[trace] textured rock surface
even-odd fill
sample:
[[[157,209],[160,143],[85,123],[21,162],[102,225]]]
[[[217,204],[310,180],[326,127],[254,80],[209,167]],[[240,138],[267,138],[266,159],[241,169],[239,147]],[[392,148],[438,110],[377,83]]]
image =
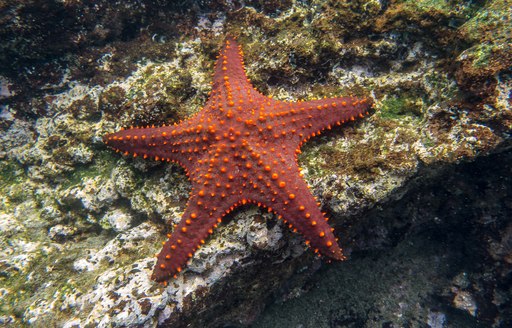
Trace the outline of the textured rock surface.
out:
[[[327,325],[439,326],[444,322],[508,326],[512,315],[510,295],[511,235],[509,187],[501,181],[511,174],[509,166],[492,167],[510,161],[511,105],[511,11],[506,1],[448,3],[446,1],[380,1],[281,1],[279,5],[266,1],[186,1],[177,6],[159,1],[125,1],[121,4],[106,1],[6,2],[0,4],[0,239],[0,323],[15,326],[30,324],[37,326],[202,326],[247,325],[255,320],[269,300],[288,301],[280,308],[269,310],[256,325],[265,326],[273,312],[293,312],[293,303],[314,303]],[[354,255],[346,262],[326,266],[307,251],[301,239],[268,214],[249,206],[236,212],[196,254],[189,267],[166,288],[149,280],[155,253],[184,208],[191,187],[180,167],[123,158],[106,150],[100,137],[123,126],[177,122],[198,110],[207,97],[214,59],[225,33],[237,35],[244,49],[249,78],[262,93],[284,100],[370,92],[377,106],[373,116],[323,135],[306,144],[299,159],[304,175],[339,234],[341,244]],[[384,282],[376,294],[362,291],[347,299],[350,288],[330,297],[348,306],[333,309],[324,304],[334,301],[314,288],[332,290],[321,282],[355,286],[380,279]],[[370,312],[364,304],[377,304]]]
[[[306,284],[290,284],[277,293],[273,303],[255,323],[254,327],[321,327],[352,326],[358,327],[395,325],[400,326],[465,327],[506,327],[512,323],[510,298],[504,295],[511,293],[510,276],[512,268],[510,260],[510,236],[512,224],[511,152],[479,158],[475,162],[445,167],[425,182],[413,184],[409,193],[399,200],[388,203],[385,208],[376,208],[366,213],[366,220],[372,220],[372,226],[364,231],[351,230],[357,240],[358,252],[354,253],[351,261],[324,267]]]

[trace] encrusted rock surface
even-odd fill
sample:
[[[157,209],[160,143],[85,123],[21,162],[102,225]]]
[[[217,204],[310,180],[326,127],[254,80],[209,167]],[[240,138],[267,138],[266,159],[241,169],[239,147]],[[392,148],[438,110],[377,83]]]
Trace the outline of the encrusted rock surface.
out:
[[[278,3],[266,1],[188,1],[176,5],[155,1],[110,1],[6,2],[0,4],[0,324],[78,327],[107,326],[186,326],[193,327],[244,326],[253,322],[271,300],[285,303],[266,312],[256,325],[277,324],[273,312],[295,313],[294,303],[311,302],[330,317],[325,326],[444,326],[448,322],[505,326],[512,322],[510,287],[512,224],[510,220],[510,187],[500,181],[511,175],[510,166],[492,167],[509,160],[512,128],[511,11],[508,1],[464,2],[455,6],[445,1],[282,1]],[[149,280],[155,253],[183,210],[191,187],[180,167],[123,157],[107,150],[100,137],[123,126],[173,123],[197,111],[207,98],[214,59],[225,33],[237,36],[244,50],[249,78],[262,93],[286,100],[345,94],[371,94],[376,106],[371,116],[315,138],[303,146],[299,161],[304,174],[350,256],[348,261],[329,266],[314,257],[300,238],[267,213],[251,206],[238,209],[195,255],[187,269],[165,287]],[[360,282],[382,280],[379,292],[350,293]],[[481,261],[481,266],[455,265],[436,273],[425,269],[452,263],[455,255],[462,261]],[[358,295],[348,300],[354,307],[329,308],[330,299],[345,303],[348,295]],[[322,284],[323,280],[348,286],[340,291]],[[312,287],[332,292],[330,298]]]

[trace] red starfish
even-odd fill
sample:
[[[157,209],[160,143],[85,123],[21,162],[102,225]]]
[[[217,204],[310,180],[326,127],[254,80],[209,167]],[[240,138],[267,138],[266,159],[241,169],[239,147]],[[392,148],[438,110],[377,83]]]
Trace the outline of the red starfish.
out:
[[[305,236],[307,242],[316,252],[338,260],[344,259],[343,253],[307,185],[302,178],[297,162],[297,156],[303,143],[323,130],[363,116],[371,106],[371,100],[346,97],[294,102],[278,101],[264,96],[254,89],[245,73],[242,50],[233,38],[227,38],[216,63],[211,94],[204,108],[191,118],[173,126],[131,128],[104,136],[104,142],[117,151],[136,157],[150,158],[158,161],[175,162],[183,166],[192,184],[192,188],[185,212],[159,254],[152,278],[157,281],[166,281],[179,272],[226,215],[239,205],[250,203],[266,208],[287,222],[289,227]]]

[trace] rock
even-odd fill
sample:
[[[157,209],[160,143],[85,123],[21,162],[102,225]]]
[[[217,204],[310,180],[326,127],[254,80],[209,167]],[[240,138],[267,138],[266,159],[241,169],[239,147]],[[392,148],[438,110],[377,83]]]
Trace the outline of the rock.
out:
[[[61,225],[60,224],[50,228],[48,232],[48,237],[53,240],[59,242],[61,242],[71,237],[76,233],[76,229],[73,227]]]
[[[478,309],[474,297],[469,292],[465,291],[456,290],[455,292],[454,290],[455,295],[453,301],[454,306],[459,309],[468,312],[471,316],[475,316]]]
[[[92,212],[99,213],[117,200],[119,196],[115,190],[113,181],[109,180],[105,180],[100,177],[95,177],[93,178],[88,178],[83,181],[80,186],[74,187],[67,190],[62,196],[63,200],[63,204],[70,206],[79,202],[83,209]]]
[[[137,185],[137,183],[134,172],[130,168],[123,166],[118,166],[113,169],[112,174],[112,179],[115,184],[116,191],[123,197],[130,198],[135,190]]]
[[[7,63],[0,79],[0,235],[1,323],[14,326],[195,326],[199,327],[240,326],[286,323],[307,326],[307,320],[316,319],[315,326],[414,326],[471,323],[489,325],[499,322],[509,323],[510,296],[505,279],[510,272],[510,188],[511,102],[509,6],[504,0],[453,6],[443,2],[421,1],[381,2],[377,1],[321,2],[249,2],[233,11],[233,3],[225,1],[180,4],[149,1],[127,1],[121,5],[99,0],[92,7],[75,0],[48,4],[26,1],[6,3],[0,23],[0,63]],[[298,157],[303,174],[350,258],[345,262],[326,266],[304,245],[304,240],[270,215],[254,207],[241,207],[228,216],[190,261],[190,265],[165,287],[150,280],[154,256],[185,208],[191,186],[178,166],[125,157],[107,150],[100,139],[106,133],[131,125],[171,124],[193,115],[208,98],[213,61],[226,32],[238,37],[245,54],[247,72],[253,84],[265,94],[284,101],[351,94],[372,96],[376,108],[363,120],[334,128],[304,144]],[[324,316],[308,313],[311,308]],[[257,322],[265,306],[270,306]]]
[[[112,211],[109,211],[103,216],[102,220],[109,224],[116,232],[120,232],[128,230],[132,225],[134,219],[131,214],[120,209],[116,209]]]

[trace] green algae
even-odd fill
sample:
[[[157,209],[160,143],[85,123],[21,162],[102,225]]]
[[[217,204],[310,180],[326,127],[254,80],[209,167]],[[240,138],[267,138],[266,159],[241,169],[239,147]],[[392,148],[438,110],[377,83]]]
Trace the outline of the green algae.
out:
[[[459,66],[456,77],[460,87],[469,91],[476,96],[483,98],[493,95],[494,91],[495,81],[497,73],[509,70],[512,65],[512,34],[510,33],[512,24],[512,10],[508,1],[502,0],[489,1],[482,7],[468,20],[458,28],[459,39],[465,43],[465,49],[459,55],[457,59]]]
[[[396,33],[406,38],[422,36],[423,41],[442,52],[450,52],[463,46],[464,41],[460,40],[458,33],[457,28],[462,25],[480,9],[483,3],[470,1],[457,2],[446,0],[398,0],[390,2],[385,11],[375,19],[374,30],[380,32],[391,32]]]
[[[40,233],[36,235],[32,233],[28,240],[41,240],[42,246],[36,254],[30,253],[33,257],[23,271],[7,277],[0,277],[3,287],[11,292],[4,294],[0,307],[0,315],[15,315],[24,326],[30,323],[24,319],[27,311],[34,310],[43,305],[51,304],[58,308],[62,308],[64,304],[69,304],[70,298],[74,298],[86,292],[96,284],[97,275],[96,271],[84,272],[79,275],[74,274],[70,277],[72,263],[76,258],[87,254],[84,248],[71,246],[68,250],[69,254],[55,255],[60,251],[45,240],[45,234]],[[69,305],[65,305],[68,310],[57,311],[54,318],[42,318],[52,325],[58,321],[69,317]]]
[[[3,188],[9,185],[21,183],[26,178],[24,172],[19,164],[13,161],[6,160],[8,161],[0,161],[0,188]]]
[[[466,53],[467,55],[473,58],[472,62],[473,68],[479,69],[486,68],[490,63],[493,53],[495,49],[494,45],[486,43],[476,45],[469,49]]]
[[[405,95],[396,97],[390,97],[383,100],[379,109],[377,113],[381,118],[386,119],[391,119],[395,120],[402,119],[405,117],[409,117],[414,119],[418,119],[422,117],[422,103],[421,99],[408,97]]]
[[[0,187],[4,198],[0,205],[1,210],[9,211],[15,208],[19,204],[23,203],[25,200],[30,198],[33,193],[33,186],[26,184],[27,177],[24,169],[16,162],[8,160],[0,162]]]
[[[481,8],[466,22],[460,28],[461,32],[463,32],[469,41],[476,42],[480,41],[484,38],[491,40],[495,46],[506,46],[506,42],[510,42],[512,37],[510,34],[510,28],[512,21],[512,11],[510,8],[510,2],[505,0],[495,0],[487,2],[485,6]]]
[[[425,99],[426,105],[432,105],[444,101],[454,101],[461,98],[460,91],[455,81],[451,78],[445,73],[440,72],[435,70],[425,74],[425,93],[421,99]]]
[[[67,189],[74,186],[80,185],[85,179],[99,176],[107,178],[109,177],[111,173],[113,168],[117,165],[117,161],[115,156],[113,156],[111,151],[106,150],[102,151],[96,151],[94,159],[94,163],[90,165],[79,165],[75,166],[73,171],[70,172],[65,175],[58,178],[59,182],[59,187],[62,189]]]
[[[419,17],[423,14],[431,15],[440,14],[450,17],[462,19],[466,19],[469,17],[479,9],[481,5],[477,2],[469,1],[456,2],[449,0],[398,0],[393,3],[404,6],[404,9],[409,10],[411,15]]]
[[[491,63],[491,59],[498,57],[501,53],[506,54],[512,50],[512,36],[510,32],[510,27],[512,23],[512,11],[508,2],[501,0],[496,0],[488,3],[485,7],[480,10],[460,28],[460,32],[468,42],[474,43],[474,45],[463,52],[464,56],[472,58],[472,63],[475,68],[484,68]]]
[[[10,201],[9,205],[12,206],[23,203],[26,199],[29,199],[33,192],[33,186],[28,186],[23,183],[24,182],[21,182],[17,183],[13,183],[9,185],[10,186],[4,190],[8,191],[6,194],[7,199]]]
[[[446,0],[400,0],[396,3],[403,3],[407,5],[415,8],[422,11],[430,11],[434,10],[444,12],[449,12],[455,9],[453,5],[452,1]]]

